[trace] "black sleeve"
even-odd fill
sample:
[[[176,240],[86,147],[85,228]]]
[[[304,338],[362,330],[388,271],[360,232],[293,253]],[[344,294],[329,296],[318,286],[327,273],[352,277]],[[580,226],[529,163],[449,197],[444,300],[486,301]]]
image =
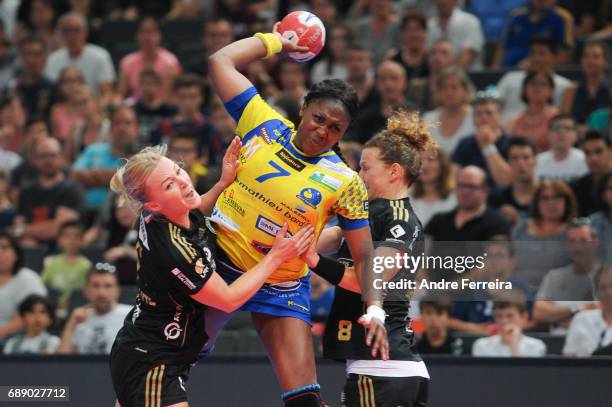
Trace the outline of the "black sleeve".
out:
[[[62,199],[58,202],[58,206],[61,206],[72,209],[80,213],[84,212],[85,204],[85,194],[83,190],[79,185],[72,183],[67,183],[63,191],[62,195]]]
[[[160,222],[145,228],[149,231],[148,238],[152,254],[159,257],[159,266],[155,268],[160,275],[160,280],[168,282],[171,288],[187,295],[194,295],[201,289],[210,278],[215,269],[212,251],[207,246],[201,247],[191,244],[183,233],[181,228],[166,222]],[[146,246],[141,232],[139,232],[139,238],[146,251]]]
[[[468,150],[469,146],[468,143],[469,139],[465,139],[460,141],[458,145],[453,152],[451,156],[451,160],[461,166],[465,166],[469,164],[468,161]]]
[[[374,223],[373,235],[379,246],[394,248],[402,252],[411,253],[414,247],[414,243],[423,239],[422,228],[414,213],[406,208],[395,208],[389,207],[378,217],[378,221]]]

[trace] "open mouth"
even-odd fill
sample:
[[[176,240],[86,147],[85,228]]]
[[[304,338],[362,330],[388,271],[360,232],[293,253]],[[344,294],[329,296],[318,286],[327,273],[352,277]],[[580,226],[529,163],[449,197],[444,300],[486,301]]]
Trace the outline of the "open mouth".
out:
[[[194,197],[195,193],[195,192],[193,189],[186,195],[185,196],[186,199],[190,199]]]

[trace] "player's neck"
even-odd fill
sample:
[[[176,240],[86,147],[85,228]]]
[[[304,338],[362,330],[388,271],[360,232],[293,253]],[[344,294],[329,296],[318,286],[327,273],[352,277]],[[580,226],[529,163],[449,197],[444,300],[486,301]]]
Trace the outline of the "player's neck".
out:
[[[404,185],[399,185],[394,188],[392,187],[386,189],[381,195],[374,197],[377,198],[389,200],[398,200],[403,199],[409,196],[408,192],[408,188]],[[375,198],[370,198],[373,199]]]

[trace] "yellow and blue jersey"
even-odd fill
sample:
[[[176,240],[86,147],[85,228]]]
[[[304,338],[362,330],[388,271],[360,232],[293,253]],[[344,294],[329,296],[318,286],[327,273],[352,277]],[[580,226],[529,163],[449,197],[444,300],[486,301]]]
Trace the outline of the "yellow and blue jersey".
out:
[[[295,130],[293,124],[273,109],[260,97],[255,88],[251,87],[225,104],[227,110],[237,122],[237,134],[241,139],[240,164],[235,181],[220,195],[211,217],[218,225],[217,244],[235,265],[245,271],[255,266],[270,249],[277,233],[286,221],[289,226],[289,233],[294,233],[307,224],[313,225],[317,237],[331,217],[337,216],[341,227],[346,230],[352,230],[368,226],[367,192],[358,174],[347,166],[336,153],[330,150],[316,157],[305,156],[294,144]],[[266,282],[273,284],[299,279],[309,273],[306,264],[299,258],[283,264]]]

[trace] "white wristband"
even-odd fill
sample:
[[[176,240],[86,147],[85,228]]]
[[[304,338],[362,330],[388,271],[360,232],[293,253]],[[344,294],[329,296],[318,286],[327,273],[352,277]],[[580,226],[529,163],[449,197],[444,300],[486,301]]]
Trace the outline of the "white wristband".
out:
[[[487,156],[493,154],[498,153],[498,150],[495,144],[491,144],[491,145],[485,147],[481,149],[482,154],[485,156]]]
[[[362,318],[366,323],[370,323],[373,317],[378,319],[383,323],[385,322],[386,314],[382,308],[376,305],[371,305],[367,308],[366,312],[367,313],[362,316]]]

